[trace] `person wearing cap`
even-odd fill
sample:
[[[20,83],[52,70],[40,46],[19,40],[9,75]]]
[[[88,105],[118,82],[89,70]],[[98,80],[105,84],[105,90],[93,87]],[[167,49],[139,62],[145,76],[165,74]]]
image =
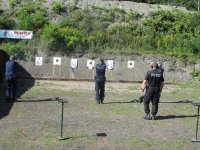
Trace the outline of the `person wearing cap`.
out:
[[[100,59],[100,63],[98,64],[96,64],[96,69],[95,84],[95,90],[96,94],[95,97],[97,104],[99,104],[103,103],[104,99],[105,87],[105,83],[106,79],[105,74],[106,70],[106,66],[103,59]]]
[[[142,84],[142,88],[141,89],[143,93],[148,83],[148,90],[146,92],[144,99],[144,111],[146,115],[145,115],[144,119],[146,119],[150,120],[150,119],[154,120],[156,119],[156,115],[158,111],[159,95],[159,94],[162,90],[164,85],[164,80],[163,75],[158,69],[158,65],[157,63],[153,63],[152,66],[153,67],[151,71],[147,72],[147,73],[144,80]],[[152,102],[151,117],[150,114],[150,110],[149,105],[150,101]]]
[[[6,98],[5,102],[9,102],[14,101],[16,100],[15,95],[16,97],[16,74],[15,76],[16,68],[16,64],[15,57],[16,56],[12,55],[10,57],[10,61],[9,59],[6,63],[5,77],[6,83]]]

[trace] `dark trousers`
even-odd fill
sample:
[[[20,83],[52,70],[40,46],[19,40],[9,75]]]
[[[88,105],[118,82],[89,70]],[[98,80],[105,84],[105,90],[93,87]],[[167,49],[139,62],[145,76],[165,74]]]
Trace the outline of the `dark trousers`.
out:
[[[16,80],[14,76],[6,76],[6,99],[9,100],[14,100],[16,96]]]
[[[100,81],[96,80],[95,85],[96,96],[95,97],[97,101],[99,101],[103,102],[104,98],[105,86],[105,81]]]
[[[149,88],[146,92],[144,99],[144,110],[146,114],[149,114],[150,112],[150,110],[149,105],[151,101],[152,103],[152,108],[151,113],[152,115],[156,115],[158,111],[158,107],[160,92],[160,88],[158,87],[149,87]]]

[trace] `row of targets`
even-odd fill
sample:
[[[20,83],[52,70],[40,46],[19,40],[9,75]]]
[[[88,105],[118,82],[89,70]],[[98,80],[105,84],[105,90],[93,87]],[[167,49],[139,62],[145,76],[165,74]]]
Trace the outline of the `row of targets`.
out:
[[[95,60],[93,59],[88,59],[86,63],[86,67],[89,69],[94,69],[95,65]],[[70,61],[70,66],[73,70],[74,69],[78,68],[78,59],[74,58],[73,57]],[[106,60],[105,62],[108,70],[113,70],[114,68],[114,60]],[[62,60],[61,62],[62,58],[60,57],[53,57],[53,65],[58,65],[58,66],[62,65]],[[35,57],[35,65],[38,66],[42,66],[43,64],[43,57]],[[133,60],[129,60],[127,63],[127,67],[131,69],[132,68],[133,70],[134,66],[134,62]]]

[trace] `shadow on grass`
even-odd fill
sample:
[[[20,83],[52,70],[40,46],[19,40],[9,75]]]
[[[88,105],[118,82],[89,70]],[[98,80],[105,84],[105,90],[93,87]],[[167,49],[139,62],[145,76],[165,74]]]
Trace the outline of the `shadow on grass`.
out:
[[[98,139],[102,138],[107,137],[107,134],[105,133],[96,133],[96,135],[86,135],[71,137],[61,137],[63,138],[59,137],[57,138],[60,140],[67,140],[72,139],[75,140],[73,139],[85,138],[92,137],[96,137],[96,139]]]
[[[163,101],[164,102],[160,101],[159,103],[192,103],[194,101],[186,100],[182,100],[178,101],[165,101],[167,102]]]
[[[158,103],[169,103],[170,105],[170,103],[174,104],[179,103],[193,103],[193,101],[186,100],[183,100],[179,101],[162,101]],[[105,102],[102,104],[112,104],[119,103],[117,104],[128,103],[141,103],[140,100],[135,99],[127,102]]]
[[[6,116],[9,115],[11,109],[14,103],[13,102],[9,103],[5,103],[1,102],[0,105],[0,119],[1,119]]]
[[[5,96],[6,90],[6,84],[4,79],[5,71],[6,66],[5,65],[6,61],[9,60],[9,56],[6,52],[6,51],[0,49],[0,96],[1,94],[0,101],[0,119],[1,119],[9,114],[13,106],[13,102],[9,103],[5,103],[6,99],[6,94]],[[16,98],[18,98],[31,88],[34,86],[35,80],[27,70],[22,66],[18,63],[16,63],[16,69],[17,85]]]
[[[182,118],[186,118],[191,117],[192,117],[192,118],[197,116],[195,115],[180,115],[178,116],[174,115],[170,115],[166,116],[157,116],[157,118],[155,119],[160,120],[171,119]]]
[[[133,100],[125,102],[104,102],[101,104],[117,104],[130,103],[139,103],[140,101],[136,99]]]
[[[68,101],[58,97],[52,97],[52,98],[38,99],[32,99],[34,98],[30,99],[17,99],[16,103],[17,102],[29,102],[27,103],[32,102],[45,102],[54,101],[55,102],[56,101],[62,103],[68,103]]]
[[[55,101],[55,98],[48,98],[46,99],[19,99],[15,102],[44,102],[51,101]]]

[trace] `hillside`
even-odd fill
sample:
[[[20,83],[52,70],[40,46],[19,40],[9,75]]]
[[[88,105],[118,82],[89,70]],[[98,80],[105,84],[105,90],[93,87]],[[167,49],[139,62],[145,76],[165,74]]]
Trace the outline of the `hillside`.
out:
[[[82,56],[85,54],[92,54],[97,55],[101,54],[108,55],[108,54],[117,55],[154,54],[180,58],[184,64],[196,62],[200,57],[200,49],[199,45],[200,41],[200,16],[199,12],[189,12],[184,8],[165,5],[152,5],[144,3],[140,3],[125,1],[81,0],[63,0],[55,1],[47,0],[43,1],[35,0],[20,0],[0,0],[1,4],[0,29],[28,30],[32,30],[34,33],[33,39],[28,41],[3,39],[0,40],[0,48],[4,50],[9,54],[13,54],[20,55],[20,58],[27,60],[28,59],[33,59],[36,53],[41,52],[50,56],[57,53],[63,55],[77,55]]]
[[[127,1],[108,0],[79,0],[78,4],[80,7],[95,6],[103,7],[108,8],[115,7],[126,10],[127,11],[132,11],[137,13],[146,15],[150,13],[148,12],[159,10],[157,9],[167,10],[171,10],[178,9],[183,10],[187,11],[185,10],[187,9],[179,7],[177,8],[173,6],[162,5],[158,5],[154,4],[154,5],[142,3],[139,3]]]
[[[149,4],[143,3],[139,3],[127,1],[109,0],[55,0],[45,0],[41,2],[39,1],[41,0],[32,0],[35,1],[37,3],[42,3],[49,11],[51,8],[51,3],[54,2],[58,2],[62,3],[66,5],[70,3],[72,4],[76,3],[78,7],[83,8],[83,9],[89,6],[96,6],[106,8],[118,8],[123,9],[126,11],[132,11],[141,14],[147,15],[150,13],[148,12],[159,10],[172,10],[179,9],[177,10],[187,11],[185,8],[181,7],[171,6],[165,5]],[[7,0],[0,0],[1,5],[3,9],[8,9],[9,5],[9,1]]]

